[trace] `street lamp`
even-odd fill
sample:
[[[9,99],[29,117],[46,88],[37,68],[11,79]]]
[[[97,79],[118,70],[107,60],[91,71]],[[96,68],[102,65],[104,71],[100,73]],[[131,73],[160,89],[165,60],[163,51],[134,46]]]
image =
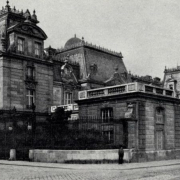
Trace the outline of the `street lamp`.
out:
[[[32,109],[32,124],[30,125],[29,123],[27,129],[32,131],[32,150],[29,150],[29,160],[32,161],[34,160],[34,150],[35,136],[36,123],[36,119],[35,112],[36,107],[34,103],[33,102],[31,107]]]
[[[10,156],[9,160],[16,160],[16,150],[15,147],[16,149],[15,139],[15,135],[14,131],[15,131],[13,124],[16,123],[14,121],[16,120],[12,119],[12,114],[14,118],[15,114],[16,114],[16,110],[15,106],[14,108],[10,110],[10,117],[12,125],[11,124],[8,128],[8,130],[12,132],[12,137],[13,135],[12,140],[12,149],[10,149]]]

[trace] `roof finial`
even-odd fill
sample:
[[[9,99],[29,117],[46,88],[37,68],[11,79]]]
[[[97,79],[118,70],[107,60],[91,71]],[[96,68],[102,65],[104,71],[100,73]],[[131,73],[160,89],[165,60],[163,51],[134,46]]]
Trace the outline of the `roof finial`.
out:
[[[9,6],[9,1],[8,0],[6,1],[7,5],[5,6]]]
[[[76,39],[76,34],[74,36]]]
[[[36,11],[34,9],[33,13],[35,16]]]
[[[7,0],[6,3],[7,3],[6,8],[6,10],[10,11],[8,10],[10,10],[9,1]]]

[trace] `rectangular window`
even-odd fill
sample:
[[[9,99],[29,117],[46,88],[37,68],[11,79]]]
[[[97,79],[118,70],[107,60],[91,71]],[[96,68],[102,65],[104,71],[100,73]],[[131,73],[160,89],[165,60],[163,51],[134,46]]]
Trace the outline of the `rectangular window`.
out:
[[[163,131],[156,131],[156,144],[157,150],[162,150],[163,148]]]
[[[22,52],[20,53],[24,52],[24,39],[22,38],[18,38],[18,52]]]
[[[111,108],[104,108],[102,109],[101,110],[101,114],[102,122],[106,123],[110,122],[113,118],[113,109]]]
[[[35,91],[33,90],[27,90],[27,96],[26,94],[27,100],[27,108],[30,109],[32,108],[32,106],[35,102]]]
[[[36,57],[40,57],[41,53],[41,44],[36,42],[35,45],[35,55]]]
[[[68,92],[65,92],[65,97],[64,101],[65,99],[64,103],[65,105],[68,104],[72,104],[72,100],[73,96],[72,98],[72,93]]]
[[[32,80],[34,80],[34,68],[32,67],[27,67],[27,77],[25,78]]]

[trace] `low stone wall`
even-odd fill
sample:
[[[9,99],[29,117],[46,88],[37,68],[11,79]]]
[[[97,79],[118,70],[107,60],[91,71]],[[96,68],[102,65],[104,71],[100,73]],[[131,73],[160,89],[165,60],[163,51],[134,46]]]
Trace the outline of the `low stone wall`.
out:
[[[118,149],[106,150],[41,150],[35,149],[37,150],[30,150],[29,153],[29,158],[31,161],[40,162],[59,163],[117,163],[118,161]],[[124,162],[130,162],[132,157],[132,151],[128,149],[124,149]]]
[[[142,151],[144,150],[140,151],[141,150],[137,151],[134,151],[132,154],[131,158],[131,162],[141,162],[156,161],[163,160],[176,159],[180,159],[180,150],[176,149],[177,150],[166,150],[150,151]]]

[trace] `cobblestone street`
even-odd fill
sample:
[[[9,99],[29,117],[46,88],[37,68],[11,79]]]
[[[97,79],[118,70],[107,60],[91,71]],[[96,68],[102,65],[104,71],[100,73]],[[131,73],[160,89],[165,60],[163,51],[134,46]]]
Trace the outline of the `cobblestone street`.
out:
[[[180,180],[180,164],[179,160],[171,160],[169,161],[152,162],[144,163],[133,163],[120,165],[116,164],[83,164],[85,165],[79,164],[52,164],[28,162],[12,161],[0,161],[0,180],[72,180],[102,180],[100,179],[107,180],[118,180],[116,179],[125,180],[135,180],[133,179],[150,180]]]

